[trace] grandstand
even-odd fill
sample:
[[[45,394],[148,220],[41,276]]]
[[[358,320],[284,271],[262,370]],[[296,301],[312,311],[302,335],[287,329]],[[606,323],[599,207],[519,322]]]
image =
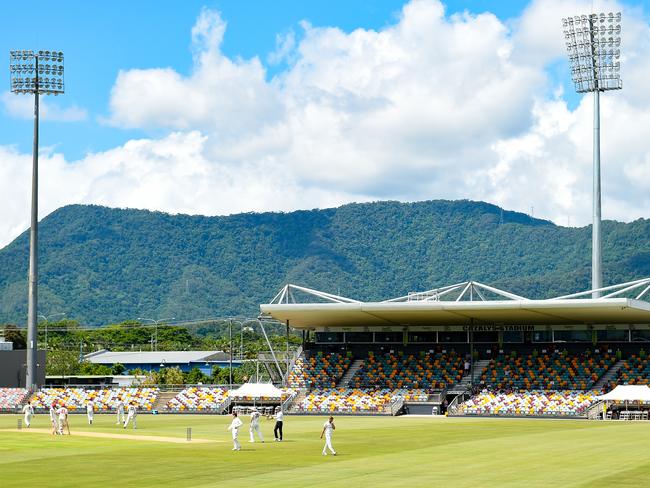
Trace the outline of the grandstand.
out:
[[[189,413],[222,413],[229,401],[228,389],[224,387],[191,387],[184,389],[167,402],[165,408],[167,412],[176,413],[186,412]]]
[[[31,398],[32,404],[37,411],[43,412],[48,411],[50,406],[54,403],[65,405],[71,413],[80,412],[85,412],[87,402],[92,401],[95,407],[95,411],[99,413],[114,412],[119,398],[128,404],[134,402],[138,410],[144,412],[151,411],[159,392],[158,388],[143,387],[119,388],[102,388],[98,389],[82,388],[58,388],[44,387],[35,393]]]
[[[446,413],[453,415],[586,417],[598,403],[597,396],[618,384],[650,385],[650,359],[642,346],[650,341],[650,304],[640,299],[650,288],[650,279],[605,288],[599,299],[583,298],[589,291],[547,300],[532,300],[473,281],[379,302],[366,303],[288,284],[272,303],[260,306],[265,314],[303,332],[303,344],[297,357],[287,359],[288,373],[280,370],[285,389],[272,398],[233,396],[227,387],[216,385],[187,386],[181,390],[160,392],[157,388],[91,387],[42,388],[31,396],[36,408],[44,411],[54,401],[64,402],[72,412],[82,411],[91,398],[100,412],[113,411],[117,396],[136,401],[141,412],[218,413],[263,403],[283,405],[289,413],[310,414],[338,413],[343,414],[392,415],[403,413]],[[15,410],[30,397],[24,389],[0,389],[0,409]],[[622,295],[638,292],[639,286],[644,290],[631,299]],[[310,298],[300,303],[300,292]]]
[[[14,411],[22,405],[27,399],[29,393],[27,389],[21,388],[0,388],[0,412],[10,412]]]
[[[593,290],[542,300],[533,300],[477,282],[466,282],[377,302],[364,302],[294,285],[286,285],[271,302],[260,306],[265,316],[285,323],[302,332],[304,353],[288,376],[289,384],[302,390],[293,402],[292,411],[304,413],[394,413],[396,406],[420,412],[444,412],[449,404],[450,413],[458,415],[583,416],[601,391],[618,383],[645,384],[650,383],[650,362],[640,348],[640,342],[650,342],[650,304],[642,299],[650,290],[650,278],[602,288],[599,298],[592,299]]]
[[[616,361],[615,357],[608,353],[600,354],[583,353],[573,354],[556,351],[551,354],[547,352],[542,354],[532,353],[519,356],[514,354],[508,355],[500,355],[489,362],[489,367],[482,373],[479,383],[493,390],[515,389],[520,390],[590,390],[598,380]]]

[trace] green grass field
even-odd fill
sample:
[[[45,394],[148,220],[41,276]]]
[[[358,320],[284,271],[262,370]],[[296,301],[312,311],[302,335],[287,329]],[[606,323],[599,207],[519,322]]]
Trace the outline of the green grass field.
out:
[[[285,423],[285,442],[272,442],[272,421],[264,419],[262,424],[267,443],[248,443],[248,419],[241,433],[242,451],[234,453],[226,427],[230,418],[214,416],[138,416],[138,431],[124,430],[115,426],[113,416],[97,416],[93,426],[87,426],[85,416],[71,415],[72,437],[14,430],[18,415],[1,415],[0,423],[0,484],[3,488],[91,486],[142,487],[255,487],[280,486],[284,487],[343,486],[350,488],[385,486],[514,487],[571,487],[648,486],[650,482],[650,423],[577,421],[480,419],[337,417],[333,443],[339,455],[322,457],[323,440],[318,439],[325,417],[287,417]],[[179,438],[181,442],[88,437],[81,432],[96,432],[120,435],[128,434]],[[49,424],[47,415],[37,415],[32,425],[35,429],[47,429]],[[219,442],[201,443],[184,441],[187,427],[192,427],[194,438]]]

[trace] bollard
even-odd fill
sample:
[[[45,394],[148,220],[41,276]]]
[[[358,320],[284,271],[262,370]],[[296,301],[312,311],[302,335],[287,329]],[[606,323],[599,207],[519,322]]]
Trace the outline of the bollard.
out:
[[[17,428],[18,430],[22,430],[22,428],[23,420],[19,418],[17,421]]]
[[[187,440],[188,442],[191,441],[192,435],[192,431],[191,427],[188,427],[187,430]]]

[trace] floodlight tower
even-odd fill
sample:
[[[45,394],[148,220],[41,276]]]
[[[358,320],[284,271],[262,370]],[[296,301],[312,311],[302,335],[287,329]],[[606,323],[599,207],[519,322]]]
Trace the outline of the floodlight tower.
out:
[[[566,45],[575,89],[579,93],[594,92],[593,157],[593,214],[592,237],[592,290],[602,289],[601,200],[600,150],[600,91],[622,89],[620,73],[621,13],[610,13],[612,12],[569,17],[562,20]],[[598,298],[601,293],[597,291],[592,294],[592,298]]]
[[[48,51],[12,50],[10,54],[10,77],[11,91],[16,94],[34,94],[34,125],[31,212],[30,245],[27,339],[26,388],[31,389],[35,388],[37,381],[37,329],[38,307],[38,153],[39,131],[39,98],[40,94],[52,95],[64,94],[64,80],[63,53],[59,51]]]

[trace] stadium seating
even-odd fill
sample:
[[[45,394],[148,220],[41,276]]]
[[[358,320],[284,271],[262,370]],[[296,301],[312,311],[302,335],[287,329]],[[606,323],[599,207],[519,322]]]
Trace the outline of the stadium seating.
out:
[[[171,412],[207,412],[220,410],[221,407],[228,398],[228,390],[224,388],[212,387],[191,387],[183,390],[168,402],[166,406],[167,410]]]
[[[429,399],[429,395],[426,390],[422,389],[411,389],[409,390],[397,390],[395,395],[401,395],[405,401],[410,402],[425,402]]]
[[[463,373],[463,362],[461,356],[453,352],[449,354],[437,353],[404,354],[400,352],[396,354],[390,353],[376,355],[370,352],[362,367],[357,371],[352,379],[351,384],[358,388],[421,389],[429,389],[444,388],[461,380]]]
[[[650,358],[646,357],[644,353],[644,357],[640,357],[639,355],[633,355],[624,362],[617,373],[617,384],[643,385],[650,385]]]
[[[548,415],[577,416],[583,414],[589,406],[596,401],[596,396],[601,393],[597,391],[545,391],[534,390],[528,391],[505,393],[494,393],[487,391],[482,392],[459,406],[457,414],[520,416],[543,416]]]
[[[590,390],[594,384],[617,360],[614,356],[607,354],[598,355],[584,354],[565,354],[555,353],[536,355],[532,354],[523,356],[501,355],[491,361],[479,380],[481,384],[492,390],[506,390],[510,389],[527,390]]]
[[[337,353],[324,354],[319,352],[307,359],[299,358],[296,362],[292,371],[289,376],[289,386],[295,388],[332,388],[336,387],[338,383],[351,364],[351,357]]]
[[[105,412],[114,411],[119,397],[127,404],[135,402],[139,411],[151,411],[159,392],[158,388],[133,388],[95,389],[73,388],[43,388],[33,395],[31,399],[34,408],[38,409],[47,410],[53,402],[62,403],[67,407],[70,412],[78,411],[85,411],[87,403],[92,399],[96,412]]]
[[[217,387],[209,387],[190,387],[185,389],[180,392],[165,405],[168,412],[221,412],[225,403],[228,399],[228,389]],[[282,401],[297,393],[294,389],[288,388],[282,390]],[[272,400],[269,398],[252,398],[242,397],[237,401],[251,401],[255,400],[259,401]]]
[[[14,410],[24,402],[28,393],[28,390],[21,388],[0,388],[0,411]]]
[[[296,412],[319,413],[339,412],[348,413],[383,413],[390,404],[397,399],[395,392],[389,389],[373,390],[345,388],[338,389],[319,389],[311,391],[299,404],[295,404],[293,408]]]

